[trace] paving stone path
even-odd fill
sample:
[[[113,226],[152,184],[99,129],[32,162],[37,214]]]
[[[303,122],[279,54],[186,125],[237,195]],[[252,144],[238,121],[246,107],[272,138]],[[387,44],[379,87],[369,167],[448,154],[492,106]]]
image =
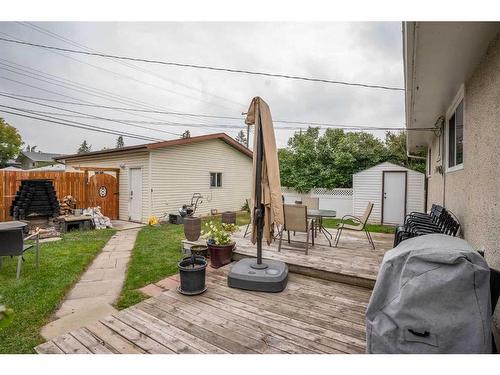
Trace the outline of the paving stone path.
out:
[[[119,296],[124,282],[128,264],[135,241],[140,228],[119,231],[111,238],[86,271],[68,294],[55,315],[57,319],[42,327],[41,334],[47,340],[59,335],[81,327],[116,312],[112,305]]]

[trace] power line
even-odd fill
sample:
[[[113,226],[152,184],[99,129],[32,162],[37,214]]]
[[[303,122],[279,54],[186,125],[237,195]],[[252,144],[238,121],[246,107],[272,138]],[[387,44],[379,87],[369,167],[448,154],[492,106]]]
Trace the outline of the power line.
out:
[[[109,121],[118,123],[147,130],[150,130],[165,133],[171,135],[179,136],[182,134],[166,131],[161,129],[157,129],[129,123],[125,121],[111,119],[99,116],[92,115],[80,112],[49,105],[47,104],[39,103],[30,100],[17,98],[16,97],[3,94],[0,94],[0,96],[7,97],[13,99],[31,103],[64,111],[81,115],[85,115],[88,117],[100,120]]]
[[[207,117],[219,119],[230,119],[244,121],[243,117],[220,116],[216,115],[199,114],[183,112],[156,111],[152,110],[145,110],[122,107],[118,107],[92,104],[86,104],[60,100],[37,97],[23,95],[11,93],[0,92],[1,96],[9,95],[45,101],[55,102],[73,105],[99,108],[135,112],[142,112],[160,114],[182,114],[186,116],[201,117]],[[386,125],[382,126],[378,125],[365,125],[343,124],[338,124],[325,122],[303,121],[279,120],[273,120],[274,123],[278,123],[293,124],[309,126],[318,126],[342,128],[351,128],[373,130],[384,130],[388,129],[399,130],[405,130],[405,127],[395,127]],[[143,121],[139,121],[142,123],[153,123],[155,122]],[[184,125],[184,123],[175,123],[173,124]],[[296,127],[289,129],[298,129]],[[430,128],[426,128],[425,130],[430,130]],[[137,121],[129,121],[132,122],[139,122]]]
[[[7,61],[8,64],[0,62],[0,64],[22,72],[19,72],[8,69],[4,67],[0,67],[0,69],[8,71],[15,74],[24,76],[47,83],[92,96],[123,104],[129,105],[141,108],[146,108],[155,109],[158,107],[152,106],[147,103],[121,95],[112,93],[112,92],[83,84],[32,68],[0,58],[0,60]],[[147,116],[140,116],[143,117],[154,119],[153,117]],[[29,70],[16,67],[16,66],[20,66]],[[184,117],[181,115],[174,115],[177,117]]]
[[[124,61],[117,61],[110,59],[116,63],[161,79],[167,82],[175,84],[200,93],[209,95],[214,97],[239,106],[245,107],[246,105],[210,92],[170,79],[150,70],[146,69]],[[23,26],[27,27],[61,41],[70,45],[85,49],[86,51],[101,52],[90,47],[60,35],[43,27],[27,22],[17,22]],[[216,102],[212,102],[199,98],[195,98],[188,95],[164,88],[164,87],[153,85],[147,82],[141,81],[129,76],[114,72],[114,74],[118,74],[134,80],[178,95],[185,96],[194,100],[204,101],[208,103],[217,105],[222,107],[229,108]],[[107,69],[87,63],[77,59],[72,58],[61,53],[60,55],[91,66],[108,71]],[[14,36],[6,34],[10,37]]]
[[[9,66],[11,68],[23,71],[36,76],[61,83],[79,88],[80,90],[70,87],[70,88],[49,82],[45,82],[47,83],[60,86],[74,91],[81,92],[83,89],[85,94],[102,98],[109,100],[123,104],[126,104],[141,108],[159,109],[159,107],[152,106],[146,103],[136,99],[130,98],[101,89],[80,83],[32,68],[4,59],[0,60],[7,61],[9,64],[23,67],[31,71],[15,67],[2,63],[1,64]],[[74,59],[54,51],[48,51],[67,58]],[[19,75],[27,75],[17,72],[13,72],[5,68],[1,68],[3,69]],[[11,36],[11,35],[0,31],[0,34]],[[138,115],[138,116],[148,118],[153,118],[149,116]],[[38,78],[27,76],[30,78],[40,80],[42,79]],[[108,98],[109,95],[113,96],[114,98]],[[38,72],[42,74],[34,73],[30,71]],[[172,110],[168,108],[162,107],[168,110]],[[85,91],[91,91],[90,94]],[[128,102],[130,103],[124,103],[124,100]],[[67,82],[61,82],[61,80],[65,81]],[[55,78],[49,78],[51,77],[57,77]],[[174,115],[178,117],[180,116]]]
[[[114,55],[96,52],[92,52],[58,47],[4,38],[0,37],[0,41],[41,48],[85,55],[116,59],[119,60],[134,61],[139,62],[156,64],[206,70],[245,74],[289,79],[323,83],[379,89],[395,91],[404,91],[404,88],[350,82],[315,78],[304,77],[292,75],[261,72],[229,68],[224,68],[202,65],[181,63],[156,60],[123,56]]]
[[[115,135],[122,135],[126,137],[155,142],[158,141],[162,141],[162,139],[144,136],[139,135],[126,132],[121,132],[88,124],[67,120],[51,116],[37,117],[11,111],[0,109],[0,112],[33,119],[56,124],[87,130]],[[17,111],[22,112],[29,112],[24,109],[2,105],[0,103],[0,107],[6,108]],[[48,120],[45,118],[51,118],[55,120]]]

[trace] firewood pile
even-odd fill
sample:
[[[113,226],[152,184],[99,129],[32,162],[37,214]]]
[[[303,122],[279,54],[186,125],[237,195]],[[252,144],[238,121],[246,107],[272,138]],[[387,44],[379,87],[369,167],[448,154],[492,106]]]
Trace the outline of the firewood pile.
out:
[[[68,195],[63,198],[61,203],[60,206],[60,210],[59,214],[62,215],[68,215],[73,214],[74,210],[76,209],[77,201],[73,196],[69,195]]]

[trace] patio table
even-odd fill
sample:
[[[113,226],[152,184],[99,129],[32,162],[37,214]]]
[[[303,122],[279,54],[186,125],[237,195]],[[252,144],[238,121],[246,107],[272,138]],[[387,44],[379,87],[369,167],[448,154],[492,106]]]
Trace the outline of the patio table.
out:
[[[335,210],[313,209],[308,209],[307,212],[307,216],[313,218],[315,218],[318,224],[319,233],[320,231],[325,237],[329,243],[330,247],[331,245],[331,238],[333,238],[332,234],[324,227],[323,222],[323,218],[335,218],[336,216],[336,212]]]

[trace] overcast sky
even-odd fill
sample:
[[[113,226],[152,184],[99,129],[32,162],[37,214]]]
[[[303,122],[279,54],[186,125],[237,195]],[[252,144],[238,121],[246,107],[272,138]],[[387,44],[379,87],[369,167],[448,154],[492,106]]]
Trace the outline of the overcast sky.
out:
[[[274,119],[357,125],[404,127],[404,95],[402,91],[391,91],[299,81],[140,63],[119,62],[109,59],[58,52],[0,42],[0,91],[43,98],[118,107],[242,117],[253,96],[261,96],[270,106]],[[0,26],[0,37],[81,50],[87,47],[104,53],[151,59],[373,84],[403,87],[401,23],[93,23],[34,23],[30,25],[4,22]],[[137,123],[138,127],[107,121],[58,115],[51,116],[158,139],[173,139],[188,128],[192,136],[223,131],[234,137],[240,129],[246,129],[243,120],[214,119],[112,110],[50,102],[43,103],[92,115],[117,120],[194,124],[193,128],[183,125]],[[25,144],[35,145],[44,152],[73,153],[84,138],[91,144],[93,150],[114,147],[117,136],[38,121],[0,112],[0,116],[19,130]],[[70,115],[68,112],[0,96],[0,105]],[[275,124],[278,146],[283,147],[295,130],[278,129],[285,124]],[[124,137],[126,146],[147,141]],[[382,137],[383,131],[375,131],[376,135]]]

